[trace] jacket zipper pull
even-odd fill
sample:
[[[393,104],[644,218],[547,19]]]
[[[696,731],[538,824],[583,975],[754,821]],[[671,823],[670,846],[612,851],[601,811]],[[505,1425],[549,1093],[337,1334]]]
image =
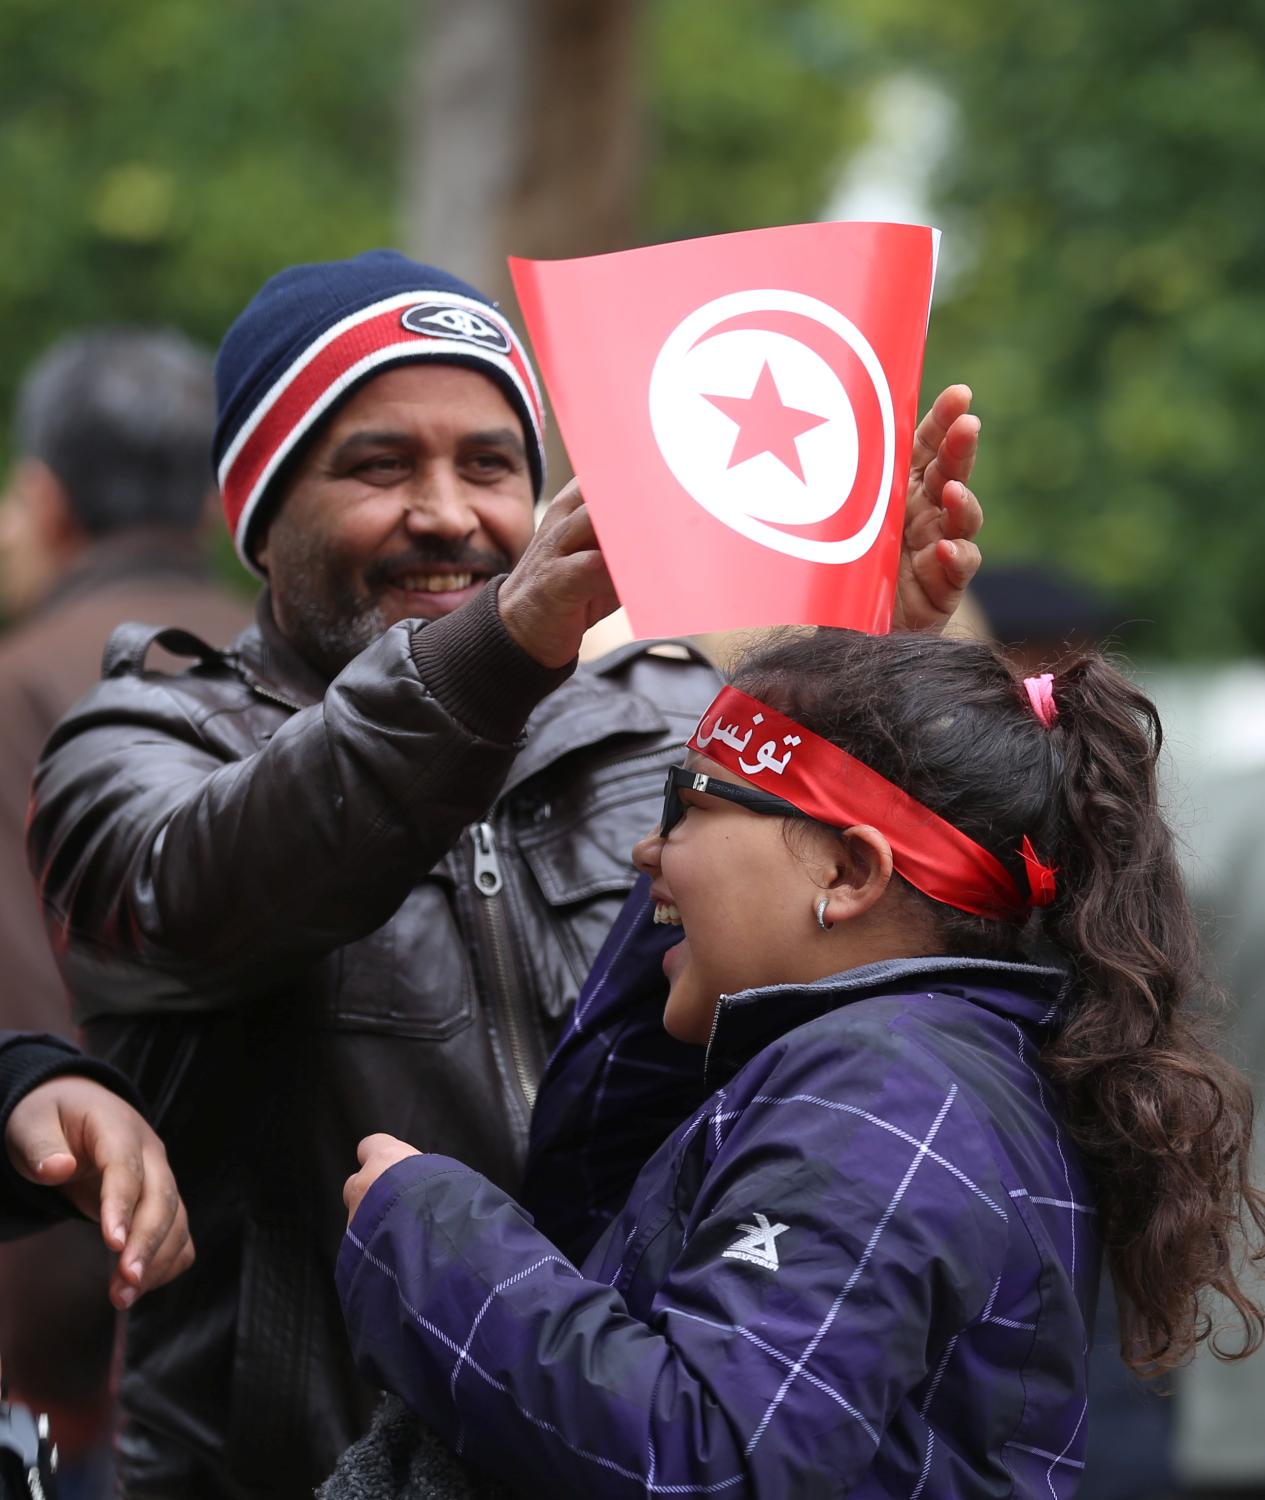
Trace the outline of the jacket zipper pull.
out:
[[[490,824],[483,822],[473,826],[471,831],[474,847],[474,881],[476,890],[485,897],[495,896],[503,888],[503,877],[495,843],[494,832]]]

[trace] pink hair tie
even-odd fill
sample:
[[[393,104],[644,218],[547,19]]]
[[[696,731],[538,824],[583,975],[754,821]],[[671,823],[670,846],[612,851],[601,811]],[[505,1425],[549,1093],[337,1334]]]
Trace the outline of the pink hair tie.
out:
[[[1052,673],[1045,673],[1038,676],[1024,678],[1024,684],[1033,712],[1046,729],[1052,728],[1058,717],[1058,710],[1054,701]]]

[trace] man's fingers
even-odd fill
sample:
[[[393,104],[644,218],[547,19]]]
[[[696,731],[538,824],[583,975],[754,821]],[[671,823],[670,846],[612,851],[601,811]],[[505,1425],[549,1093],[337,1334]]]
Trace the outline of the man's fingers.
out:
[[[558,526],[553,539],[559,556],[567,556],[581,551],[601,550],[590,514],[581,499],[578,505],[568,513]]]
[[[547,505],[541,518],[537,531],[547,535],[560,525],[579,507],[584,503],[578,480],[572,479]]]
[[[925,469],[937,455],[947,433],[955,421],[969,411],[972,395],[970,387],[961,383],[947,388],[937,396],[931,408],[918,425],[914,437],[910,466],[916,470]]]
[[[982,528],[984,519],[983,512],[978,500],[970,489],[959,480],[944,485],[941,496],[943,535],[949,539],[973,540]]]
[[[964,480],[968,478],[978,453],[981,422],[977,416],[967,413],[959,417],[951,424],[941,444],[938,461],[947,478]]]
[[[942,569],[946,583],[953,589],[959,592],[967,587],[981,565],[981,551],[973,542],[965,540],[945,540],[936,545],[936,559]]]
[[[935,457],[922,472],[922,487],[934,502],[940,503],[946,485],[954,481],[965,483],[969,477],[977,455],[980,427],[979,418],[967,415],[955,423],[945,437]]]
[[[573,508],[577,504],[583,503],[583,496],[578,478],[573,477],[557,494],[550,503],[549,509],[558,508],[563,513]]]

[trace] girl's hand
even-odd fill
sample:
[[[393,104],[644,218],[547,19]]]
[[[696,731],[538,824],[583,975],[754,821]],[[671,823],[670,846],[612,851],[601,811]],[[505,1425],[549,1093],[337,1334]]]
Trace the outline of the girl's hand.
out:
[[[348,1226],[365,1194],[382,1173],[402,1160],[422,1153],[411,1146],[387,1134],[374,1134],[363,1139],[359,1144],[357,1154],[361,1169],[348,1178],[343,1188],[343,1198],[348,1211]]]

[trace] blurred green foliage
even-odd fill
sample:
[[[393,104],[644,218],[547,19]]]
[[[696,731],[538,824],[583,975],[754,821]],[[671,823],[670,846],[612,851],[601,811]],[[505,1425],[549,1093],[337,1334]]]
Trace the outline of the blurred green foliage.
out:
[[[979,0],[957,8],[932,0],[646,0],[648,166],[641,237],[652,240],[819,217],[848,153],[865,141],[874,89],[896,73],[918,73],[954,98],[958,123],[935,174],[931,217],[946,228],[946,267],[932,323],[925,389],[962,377],[973,383],[986,437],[976,486],[988,504],[988,556],[1057,560],[1119,596],[1140,620],[1134,643],[1187,656],[1265,651],[1265,594],[1255,576],[1265,548],[1265,507],[1257,501],[1256,409],[1265,385],[1265,0]],[[8,0],[0,9],[0,178],[7,194],[0,243],[0,402],[7,409],[21,367],[63,330],[102,319],[175,322],[211,345],[265,276],[293,261],[342,255],[396,238],[401,123],[410,39],[423,13],[415,0],[219,0],[122,0],[74,7],[65,0]]]
[[[22,368],[59,334],[89,322],[173,323],[214,347],[227,325],[265,278],[288,263],[343,255],[393,240],[408,7],[395,0],[230,0],[113,0],[104,5],[55,0],[6,0],[0,8],[0,173],[5,199],[0,245],[0,407],[7,411]]]
[[[987,556],[1048,559],[1098,583],[1138,617],[1129,639],[1140,648],[1188,656],[1265,652],[1265,593],[1259,581],[1265,526],[1255,439],[1265,388],[1265,10],[1264,0],[976,0],[965,8],[924,0],[792,0],[772,6],[732,0],[658,0],[652,44],[658,152],[648,194],[648,239],[818,216],[839,154],[864,134],[865,103],[875,85],[896,72],[919,72],[955,99],[960,123],[935,177],[932,219],[945,227],[957,274],[943,279],[932,322],[924,390],[961,378],[973,384],[986,435],[976,483],[988,506]]]

